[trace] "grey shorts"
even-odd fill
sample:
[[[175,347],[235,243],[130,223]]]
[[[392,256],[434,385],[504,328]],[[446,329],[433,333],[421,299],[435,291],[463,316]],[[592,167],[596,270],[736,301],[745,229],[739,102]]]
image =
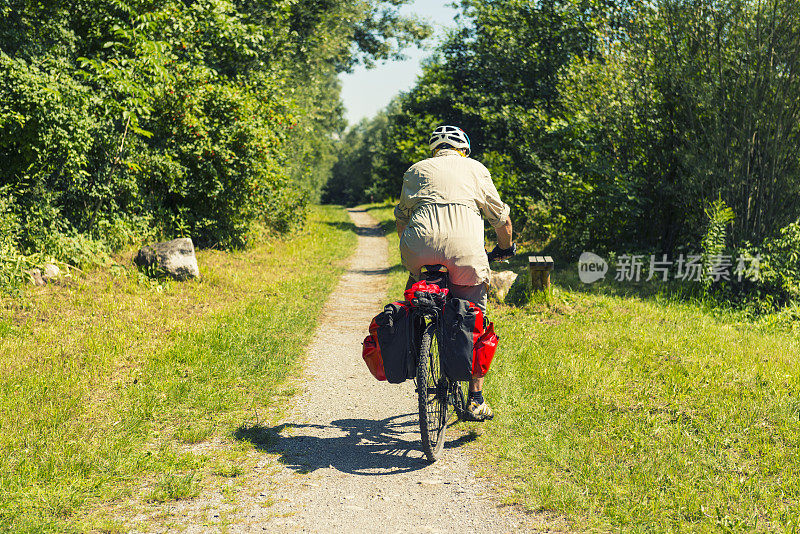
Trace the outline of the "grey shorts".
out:
[[[450,283],[449,286],[450,295],[459,298],[467,300],[473,303],[485,313],[486,313],[487,300],[487,284],[482,284],[475,286],[463,286]],[[416,281],[410,274],[405,289],[410,289],[411,287]]]

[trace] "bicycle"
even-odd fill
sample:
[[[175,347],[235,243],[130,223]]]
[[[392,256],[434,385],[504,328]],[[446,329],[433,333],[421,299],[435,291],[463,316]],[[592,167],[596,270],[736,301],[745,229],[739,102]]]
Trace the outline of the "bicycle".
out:
[[[452,381],[443,374],[440,359],[439,341],[442,307],[433,302],[417,302],[412,311],[411,320],[412,330],[411,334],[416,355],[416,375],[415,382],[419,406],[419,420],[422,448],[429,461],[435,462],[444,446],[446,429],[448,424],[448,407],[452,405],[459,420],[465,420],[466,406],[465,392],[469,382]],[[431,284],[435,284],[442,288],[448,287],[448,273],[443,265],[431,265],[422,267],[422,279]]]
[[[422,447],[426,456],[431,462],[435,462],[444,446],[448,406],[453,406],[458,420],[465,421],[467,412],[466,392],[470,383],[451,380],[442,373],[439,339],[442,309],[441,302],[426,302],[419,300],[411,311],[411,340],[415,343],[416,365],[416,375],[415,382],[419,406],[419,419]],[[430,284],[435,284],[442,288],[449,288],[449,275],[445,266],[439,264],[422,266],[420,278]],[[513,242],[510,248],[504,250],[498,245],[486,255],[490,263],[498,260],[505,261],[517,253],[517,245]]]

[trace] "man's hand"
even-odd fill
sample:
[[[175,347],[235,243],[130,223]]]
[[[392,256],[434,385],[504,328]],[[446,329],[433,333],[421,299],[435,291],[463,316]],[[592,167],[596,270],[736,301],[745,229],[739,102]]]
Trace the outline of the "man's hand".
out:
[[[516,254],[517,250],[516,243],[512,243],[510,247],[505,249],[501,248],[499,244],[495,246],[493,250],[487,254],[488,261],[491,262],[500,259],[506,259],[512,257]]]

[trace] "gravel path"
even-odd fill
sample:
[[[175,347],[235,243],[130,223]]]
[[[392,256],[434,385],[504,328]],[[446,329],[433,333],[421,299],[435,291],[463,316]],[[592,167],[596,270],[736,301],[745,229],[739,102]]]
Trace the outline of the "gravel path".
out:
[[[167,505],[135,519],[150,532],[179,531],[187,533],[217,531],[242,533],[259,532],[369,533],[538,532],[559,527],[538,516],[526,514],[513,507],[502,506],[485,480],[474,478],[466,443],[474,438],[462,427],[449,428],[442,458],[432,465],[424,459],[419,440],[417,401],[412,380],[398,386],[374,380],[361,359],[361,344],[370,321],[385,305],[387,288],[388,244],[375,220],[362,210],[348,210],[358,233],[358,243],[349,267],[326,304],[318,330],[307,354],[305,372],[298,384],[304,392],[294,399],[286,417],[277,427],[259,429],[248,439],[256,444],[257,465],[254,471],[246,473],[234,504],[220,493]],[[167,518],[165,528],[152,525],[156,515]]]
[[[280,455],[277,468],[269,469],[270,492],[274,505],[244,511],[229,529],[238,532],[507,532],[534,531],[533,518],[508,507],[500,507],[485,483],[473,477],[466,453],[458,448],[470,435],[451,430],[442,459],[433,464],[428,463],[420,450],[414,382],[392,385],[374,380],[360,358],[361,346],[369,321],[385,305],[388,261],[387,243],[375,221],[365,211],[349,210],[360,237],[349,268],[326,305],[320,327],[308,351],[304,392],[297,400],[295,409],[275,431],[274,437],[264,448]]]

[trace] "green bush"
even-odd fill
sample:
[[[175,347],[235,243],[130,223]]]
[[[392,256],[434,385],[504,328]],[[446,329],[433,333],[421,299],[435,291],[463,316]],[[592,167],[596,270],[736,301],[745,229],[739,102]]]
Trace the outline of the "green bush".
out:
[[[91,93],[88,89],[72,79],[60,69],[52,66],[46,69],[20,60],[13,60],[0,52],[0,159],[3,163],[3,183],[14,187],[17,201],[26,206],[52,200],[71,206],[74,213],[85,207],[90,201],[93,178],[90,174],[90,154],[96,141],[98,126],[90,106]],[[47,192],[54,192],[53,198],[43,199],[42,195]]]
[[[0,188],[0,293],[4,293],[10,290],[18,284],[22,278],[24,260],[17,248],[17,241],[20,228],[19,220],[12,210],[13,201],[6,190]]]
[[[701,243],[702,252],[703,278],[703,284],[706,291],[711,285],[711,279],[708,275],[712,270],[718,257],[722,255],[725,250],[728,225],[734,220],[735,216],[733,210],[720,198],[705,210],[708,219],[708,223],[706,231]]]
[[[189,233],[199,246],[241,247],[245,246],[252,221],[261,220],[278,232],[283,232],[302,222],[306,196],[300,183],[288,181],[286,157],[281,155],[281,149],[297,119],[275,102],[265,102],[252,90],[218,80],[206,71],[196,70],[183,74],[173,86],[168,86],[153,113],[153,118],[145,126],[153,132],[153,141],[148,143],[148,150],[134,160],[147,204],[160,207],[159,222],[168,234]]]
[[[146,239],[191,236],[199,246],[243,247],[255,226],[272,234],[288,232],[303,224],[309,199],[316,199],[333,163],[333,135],[344,128],[337,75],[357,63],[398,56],[398,46],[421,40],[431,29],[399,14],[398,7],[408,0],[311,1],[244,3],[231,0],[140,2],[81,0],[75,3],[0,2],[0,186],[11,198],[3,217],[18,230],[2,244],[8,258],[25,257],[31,261],[52,258],[80,266],[106,262],[107,253]],[[6,267],[1,276],[12,276]]]
[[[737,269],[739,256],[745,259],[745,272],[735,273],[730,281],[722,281],[707,285],[704,289],[704,294],[720,302],[725,302],[744,309],[754,315],[775,315],[772,320],[789,320],[797,315],[800,308],[800,221],[789,224],[780,230],[776,236],[767,239],[757,246],[747,243],[733,256],[733,268]]]
[[[753,251],[753,255],[761,257],[760,274],[761,279],[760,284],[766,291],[773,293],[782,301],[800,301],[800,221],[789,224],[780,230],[776,237],[765,240],[759,249]]]

